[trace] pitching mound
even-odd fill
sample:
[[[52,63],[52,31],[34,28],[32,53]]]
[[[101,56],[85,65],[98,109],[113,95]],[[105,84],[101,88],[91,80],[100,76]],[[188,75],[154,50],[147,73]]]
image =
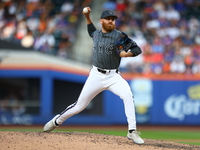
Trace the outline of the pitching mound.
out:
[[[200,146],[189,145],[185,144],[180,144],[171,142],[161,141],[156,140],[144,139],[146,144],[142,145],[138,145],[134,144],[131,140],[129,140],[125,137],[100,134],[81,132],[54,132],[50,133],[38,132],[0,132],[0,149],[5,150],[61,150],[129,150],[133,149],[138,150],[169,150],[167,149],[174,150],[199,150]]]

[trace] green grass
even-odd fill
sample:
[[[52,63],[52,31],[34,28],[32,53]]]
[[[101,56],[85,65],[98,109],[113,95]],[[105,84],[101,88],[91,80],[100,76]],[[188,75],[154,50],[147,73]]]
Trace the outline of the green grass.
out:
[[[196,132],[192,131],[194,132],[182,131],[144,131],[143,134],[144,137],[152,139],[196,139],[196,140],[200,139],[200,132]]]
[[[141,137],[145,139],[166,140],[164,141],[179,141],[183,140],[185,142],[178,142],[176,143],[181,143],[195,145],[200,145],[200,131],[196,132],[197,131],[149,131],[143,130],[145,131],[141,131]],[[86,132],[97,133],[111,135],[122,136],[126,136],[127,132],[126,130],[84,130],[79,129],[77,130],[61,130],[57,129],[57,132]],[[199,141],[197,142],[190,142],[193,140]],[[188,139],[188,143],[187,141]]]
[[[177,143],[182,143],[194,145],[200,145],[200,131],[197,132],[193,131],[143,131],[142,133],[142,137],[148,139],[162,140],[173,141],[179,141],[183,140],[185,142],[179,142]],[[191,142],[192,140],[197,141],[199,142]],[[188,141],[188,142],[185,141],[189,140]]]
[[[145,139],[153,139],[158,140],[171,141],[179,143],[189,144],[194,145],[200,145],[200,131],[157,131],[141,130],[141,137]],[[120,130],[114,129],[110,130],[110,128],[108,129],[81,129],[81,127],[77,128],[70,128],[72,129],[66,128],[58,128],[52,132],[87,132],[105,134],[109,135],[122,136],[126,136],[127,132],[127,130],[123,129],[118,129]],[[0,131],[25,131],[34,132],[32,131],[42,132],[42,128],[19,128],[15,127],[17,128],[9,128],[5,129],[3,128],[1,129],[0,127]],[[193,139],[194,141],[194,142],[192,141]]]
[[[36,132],[34,131],[38,132],[43,130],[42,129],[40,130],[32,128],[33,129],[28,129],[24,128],[26,129],[16,128],[2,129],[0,127],[0,131],[12,131],[17,132],[18,131],[31,132]]]
[[[200,142],[177,142],[180,143],[193,145],[200,145]]]

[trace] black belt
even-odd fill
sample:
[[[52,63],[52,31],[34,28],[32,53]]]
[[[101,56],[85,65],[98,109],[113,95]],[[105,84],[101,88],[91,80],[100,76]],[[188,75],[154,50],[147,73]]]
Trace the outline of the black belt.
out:
[[[106,70],[108,71],[104,70],[103,70],[99,68],[97,68],[98,71],[104,74],[108,73],[106,72],[110,73],[112,71],[110,70]],[[116,73],[120,72],[118,71],[120,70],[116,69]]]

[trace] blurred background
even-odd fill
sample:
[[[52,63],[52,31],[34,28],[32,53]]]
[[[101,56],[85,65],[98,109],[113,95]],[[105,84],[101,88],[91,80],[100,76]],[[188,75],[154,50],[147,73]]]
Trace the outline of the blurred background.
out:
[[[133,92],[136,108],[137,124],[182,125],[200,125],[200,11],[200,1],[196,0],[103,0],[99,1],[89,0],[2,0],[0,3],[0,124],[5,125],[19,124],[24,125],[44,124],[55,115],[77,100],[91,67],[92,41],[89,36],[86,29],[86,23],[81,10],[88,5],[92,10],[91,17],[95,26],[100,29],[99,19],[102,10],[110,9],[114,10],[119,17],[116,21],[116,28],[127,33],[141,48],[143,53],[135,58],[123,58],[120,67],[121,74],[129,83]],[[84,111],[79,114],[68,119],[64,124],[100,124],[104,125],[117,124],[127,124],[123,104],[121,99],[108,91],[104,91],[95,97],[94,99]]]

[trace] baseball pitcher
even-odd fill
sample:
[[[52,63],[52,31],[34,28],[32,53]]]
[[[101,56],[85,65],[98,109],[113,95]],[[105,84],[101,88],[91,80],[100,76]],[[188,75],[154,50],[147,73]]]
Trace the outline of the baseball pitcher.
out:
[[[92,38],[93,42],[92,68],[81,92],[77,101],[71,105],[66,108],[63,112],[57,115],[45,125],[43,130],[46,132],[50,132],[60,125],[66,120],[70,117],[80,112],[85,109],[90,102],[96,95],[105,90],[108,90],[119,96],[123,101],[124,106],[128,124],[128,132],[127,137],[137,144],[143,144],[144,142],[142,138],[139,135],[137,131],[136,125],[135,108],[134,104],[133,95],[129,86],[126,80],[122,78],[118,69],[121,61],[121,57],[134,57],[141,54],[141,50],[139,46],[125,34],[125,33],[115,29],[115,20],[118,18],[112,10],[105,10],[101,13],[100,20],[102,27],[100,30],[95,27],[90,17],[91,10],[90,6],[83,9],[83,15],[85,16],[87,25],[87,30],[90,37]]]

